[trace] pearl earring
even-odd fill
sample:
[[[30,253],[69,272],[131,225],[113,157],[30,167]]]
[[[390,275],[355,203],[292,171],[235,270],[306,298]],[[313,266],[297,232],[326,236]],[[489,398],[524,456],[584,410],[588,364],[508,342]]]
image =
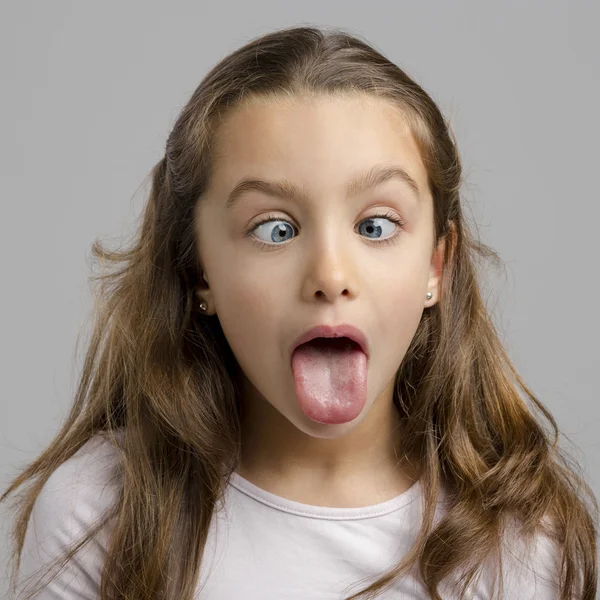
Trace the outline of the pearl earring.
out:
[[[432,292],[428,292],[426,295],[427,300],[430,300],[431,299],[433,295]]]

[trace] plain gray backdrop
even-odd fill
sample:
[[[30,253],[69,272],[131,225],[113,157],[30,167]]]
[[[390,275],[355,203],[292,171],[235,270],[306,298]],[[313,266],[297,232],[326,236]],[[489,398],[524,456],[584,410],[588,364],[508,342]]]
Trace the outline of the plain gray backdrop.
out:
[[[600,369],[598,301],[598,272],[600,93],[599,3],[595,1],[492,2],[472,1],[267,2],[99,1],[21,1],[0,3],[0,171],[1,193],[0,240],[1,279],[0,482],[3,492],[20,467],[35,457],[53,437],[70,409],[84,349],[75,350],[75,342],[92,305],[88,286],[90,247],[96,237],[118,241],[131,232],[149,191],[144,179],[163,153],[165,141],[176,116],[209,68],[247,40],[278,28],[304,24],[339,27],[363,37],[416,79],[436,100],[456,132],[467,178],[463,194],[467,216],[475,221],[480,238],[498,251],[506,264],[505,273],[489,274],[486,297],[502,338],[525,381],[555,416],[562,432],[561,445],[578,460],[597,497],[600,489],[598,373]],[[7,565],[9,523],[1,506],[0,565]]]

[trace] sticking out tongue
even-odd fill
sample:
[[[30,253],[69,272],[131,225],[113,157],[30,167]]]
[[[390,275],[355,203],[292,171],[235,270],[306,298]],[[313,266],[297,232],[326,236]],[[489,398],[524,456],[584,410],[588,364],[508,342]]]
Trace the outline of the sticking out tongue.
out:
[[[338,424],[350,421],[358,416],[366,403],[367,381],[367,357],[357,344],[347,338],[317,338],[309,342],[301,345],[294,352],[292,358],[292,367],[296,394],[301,408],[310,419],[321,423]]]

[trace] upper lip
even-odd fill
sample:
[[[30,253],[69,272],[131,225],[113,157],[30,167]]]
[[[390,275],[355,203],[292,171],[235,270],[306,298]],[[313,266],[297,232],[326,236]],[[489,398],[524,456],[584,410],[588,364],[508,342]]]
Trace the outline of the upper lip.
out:
[[[294,343],[291,350],[292,355],[294,350],[300,345],[318,337],[332,338],[341,337],[346,337],[356,342],[369,359],[369,349],[366,337],[360,329],[350,324],[343,323],[335,326],[324,324],[318,325],[309,329],[298,337]]]

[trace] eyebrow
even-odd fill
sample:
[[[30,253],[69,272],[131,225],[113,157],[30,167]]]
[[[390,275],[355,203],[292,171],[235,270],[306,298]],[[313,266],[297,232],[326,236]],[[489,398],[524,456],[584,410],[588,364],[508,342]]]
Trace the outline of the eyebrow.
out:
[[[245,177],[240,180],[228,196],[225,206],[227,210],[231,209],[247,191],[256,191],[270,196],[293,199],[300,202],[305,202],[309,200],[310,196],[306,190],[287,180],[273,181],[263,180],[256,178]],[[359,175],[351,180],[346,187],[346,193],[348,197],[355,196],[367,190],[378,186],[391,179],[396,178],[406,183],[411,189],[418,201],[420,197],[419,188],[415,180],[402,166],[396,165],[387,166],[377,165],[366,172]]]

